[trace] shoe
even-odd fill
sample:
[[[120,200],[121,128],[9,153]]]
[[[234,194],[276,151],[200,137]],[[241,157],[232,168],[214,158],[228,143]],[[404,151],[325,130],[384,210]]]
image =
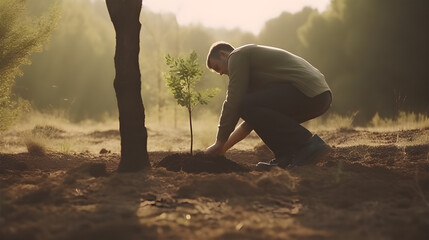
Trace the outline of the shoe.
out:
[[[258,162],[256,165],[257,169],[261,170],[262,171],[268,171],[272,169],[277,167],[286,168],[290,165],[290,157],[288,156],[283,156],[285,157],[275,158],[273,159],[269,162]]]
[[[315,134],[306,145],[297,152],[294,155],[291,161],[291,165],[298,166],[306,165],[307,164],[314,163],[320,160],[325,156],[328,154],[331,149],[331,147],[322,139],[317,135]]]

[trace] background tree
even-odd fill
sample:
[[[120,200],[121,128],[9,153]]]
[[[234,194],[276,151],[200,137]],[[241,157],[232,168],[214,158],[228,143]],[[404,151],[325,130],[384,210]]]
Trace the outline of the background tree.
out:
[[[144,63],[147,71],[150,71],[149,78],[155,77],[149,80],[150,87],[153,93],[156,102],[150,106],[157,108],[156,114],[158,119],[158,124],[162,123],[163,108],[166,104],[165,94],[167,91],[163,79],[162,72],[164,72],[165,63],[163,63],[163,59],[167,51],[171,51],[175,48],[175,52],[178,53],[178,42],[176,43],[178,36],[177,24],[173,24],[176,20],[174,15],[170,14],[158,15],[143,10],[141,19],[143,31],[145,32],[145,38],[143,39],[144,43],[149,50],[143,54],[141,59]],[[155,87],[156,93],[153,92]]]
[[[219,89],[210,89],[200,92],[195,90],[195,85],[199,82],[203,72],[199,67],[198,56],[194,50],[187,58],[174,58],[169,55],[166,56],[166,63],[169,67],[169,71],[164,75],[168,86],[173,94],[179,105],[187,108],[188,112],[191,139],[190,150],[190,154],[193,155],[193,137],[192,116],[192,112],[198,104],[207,104],[209,99],[215,96]]]
[[[429,113],[429,71],[427,71],[429,50],[429,30],[426,25],[429,20],[429,2],[420,0],[410,2],[403,0],[381,0],[377,1],[365,0],[356,1],[352,0],[332,0],[329,10],[320,14],[314,14],[300,31],[301,39],[305,42],[310,59],[324,72],[334,92],[334,111],[344,114],[360,111],[354,123],[360,125],[367,123],[377,112],[383,117],[395,118],[400,111]]]
[[[286,49],[294,54],[301,55],[306,54],[303,50],[304,46],[298,34],[298,30],[308,21],[310,15],[318,12],[312,8],[306,7],[299,12],[292,14],[293,13],[283,12],[281,15],[266,22],[264,27],[261,31],[258,37],[258,41],[262,44],[281,48]]]
[[[66,114],[69,119],[74,122],[86,119],[102,120],[107,115],[117,117],[117,108],[114,89],[110,85],[105,83],[106,79],[114,79],[115,70],[111,67],[114,54],[115,39],[110,36],[115,34],[104,1],[70,0],[61,0],[58,5],[61,9],[61,17],[58,22],[58,26],[52,33],[52,37],[42,53],[31,55],[32,65],[23,67],[25,75],[17,79],[15,92],[24,98],[31,100],[34,108],[39,110],[58,109]],[[31,0],[29,4],[29,11],[39,14],[45,10],[40,7],[41,1]],[[59,0],[44,0],[50,2]]]
[[[53,8],[49,13],[39,18],[30,16],[26,11],[26,1],[22,0],[2,0],[0,3],[0,131],[5,130],[16,118],[21,109],[27,105],[27,103],[13,94],[12,89],[16,77],[23,74],[19,67],[24,64],[30,64],[29,56],[34,52],[42,50],[42,46],[48,39],[53,29],[55,28],[58,17],[58,11]]]
[[[139,51],[140,33],[141,25],[139,20],[142,4],[142,0],[129,0],[125,1],[113,0],[106,0],[107,7],[116,32],[116,48],[114,60],[116,72],[114,82],[114,86],[118,103],[121,141],[121,158],[118,171],[125,172],[136,171],[150,167],[149,159],[147,149],[147,130],[145,126],[145,118],[144,107],[141,95],[141,77],[139,65]]]

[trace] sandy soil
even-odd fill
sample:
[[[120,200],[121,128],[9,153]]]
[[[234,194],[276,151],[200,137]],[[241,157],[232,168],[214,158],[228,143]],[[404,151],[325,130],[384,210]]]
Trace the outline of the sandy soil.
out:
[[[49,148],[45,154],[28,153],[20,137],[25,132],[13,131],[2,134],[0,144],[0,239],[344,239],[429,239],[429,128],[401,131],[377,131],[346,129],[317,132],[334,147],[327,159],[316,164],[284,170],[280,169],[269,172],[254,171],[254,163],[271,160],[272,155],[254,135],[229,152],[226,157],[249,170],[226,173],[193,173],[169,171],[161,166],[135,173],[115,173],[119,160],[119,135],[117,130],[95,131],[91,132],[67,131],[47,126],[36,126],[30,131],[50,139],[49,144],[61,146]],[[150,129],[149,144],[151,162],[154,167],[164,158],[187,148],[187,135],[179,131],[165,133]],[[77,142],[84,143],[80,151],[71,151],[68,145]]]

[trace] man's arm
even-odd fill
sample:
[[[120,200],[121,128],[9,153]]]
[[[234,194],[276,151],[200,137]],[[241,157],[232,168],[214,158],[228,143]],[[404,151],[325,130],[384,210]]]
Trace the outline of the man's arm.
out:
[[[217,142],[206,149],[205,154],[212,155],[224,155],[226,151],[242,140],[249,135],[252,130],[252,129],[246,122],[242,122],[233,132],[230,136],[226,142],[216,141]]]
[[[231,134],[234,130],[239,119],[239,104],[248,90],[249,82],[249,58],[245,53],[237,52],[231,55],[228,60],[229,80],[227,96],[222,108],[221,116],[219,122],[218,131],[215,143],[206,149],[205,153],[212,155],[224,155],[225,151],[234,145],[234,144],[242,139],[242,138],[231,145],[230,142],[226,145]],[[224,150],[225,144],[227,149]],[[246,134],[243,138],[248,135]]]
[[[234,130],[236,126],[239,119],[239,105],[248,90],[249,84],[249,59],[246,53],[240,52],[236,52],[231,55],[228,62],[229,76],[228,92],[222,108],[217,137],[217,141],[223,142],[227,141],[230,135]]]
[[[236,144],[248,136],[252,130],[252,129],[246,122],[242,122],[233,132],[225,143],[223,147],[223,151],[224,153]]]

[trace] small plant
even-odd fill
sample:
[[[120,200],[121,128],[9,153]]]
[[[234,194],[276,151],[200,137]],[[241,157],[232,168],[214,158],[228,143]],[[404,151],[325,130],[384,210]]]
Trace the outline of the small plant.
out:
[[[166,59],[166,63],[169,67],[169,71],[164,76],[168,86],[174,97],[179,105],[187,108],[189,119],[191,140],[190,149],[191,156],[193,153],[193,139],[192,116],[192,112],[198,104],[207,104],[209,99],[215,96],[220,89],[208,89],[201,92],[195,91],[195,86],[200,80],[203,72],[199,66],[197,53],[194,51],[186,58],[179,57],[175,58],[168,54],[165,58]]]
[[[65,153],[69,153],[71,148],[71,142],[69,141],[63,141],[60,146],[60,152]]]

